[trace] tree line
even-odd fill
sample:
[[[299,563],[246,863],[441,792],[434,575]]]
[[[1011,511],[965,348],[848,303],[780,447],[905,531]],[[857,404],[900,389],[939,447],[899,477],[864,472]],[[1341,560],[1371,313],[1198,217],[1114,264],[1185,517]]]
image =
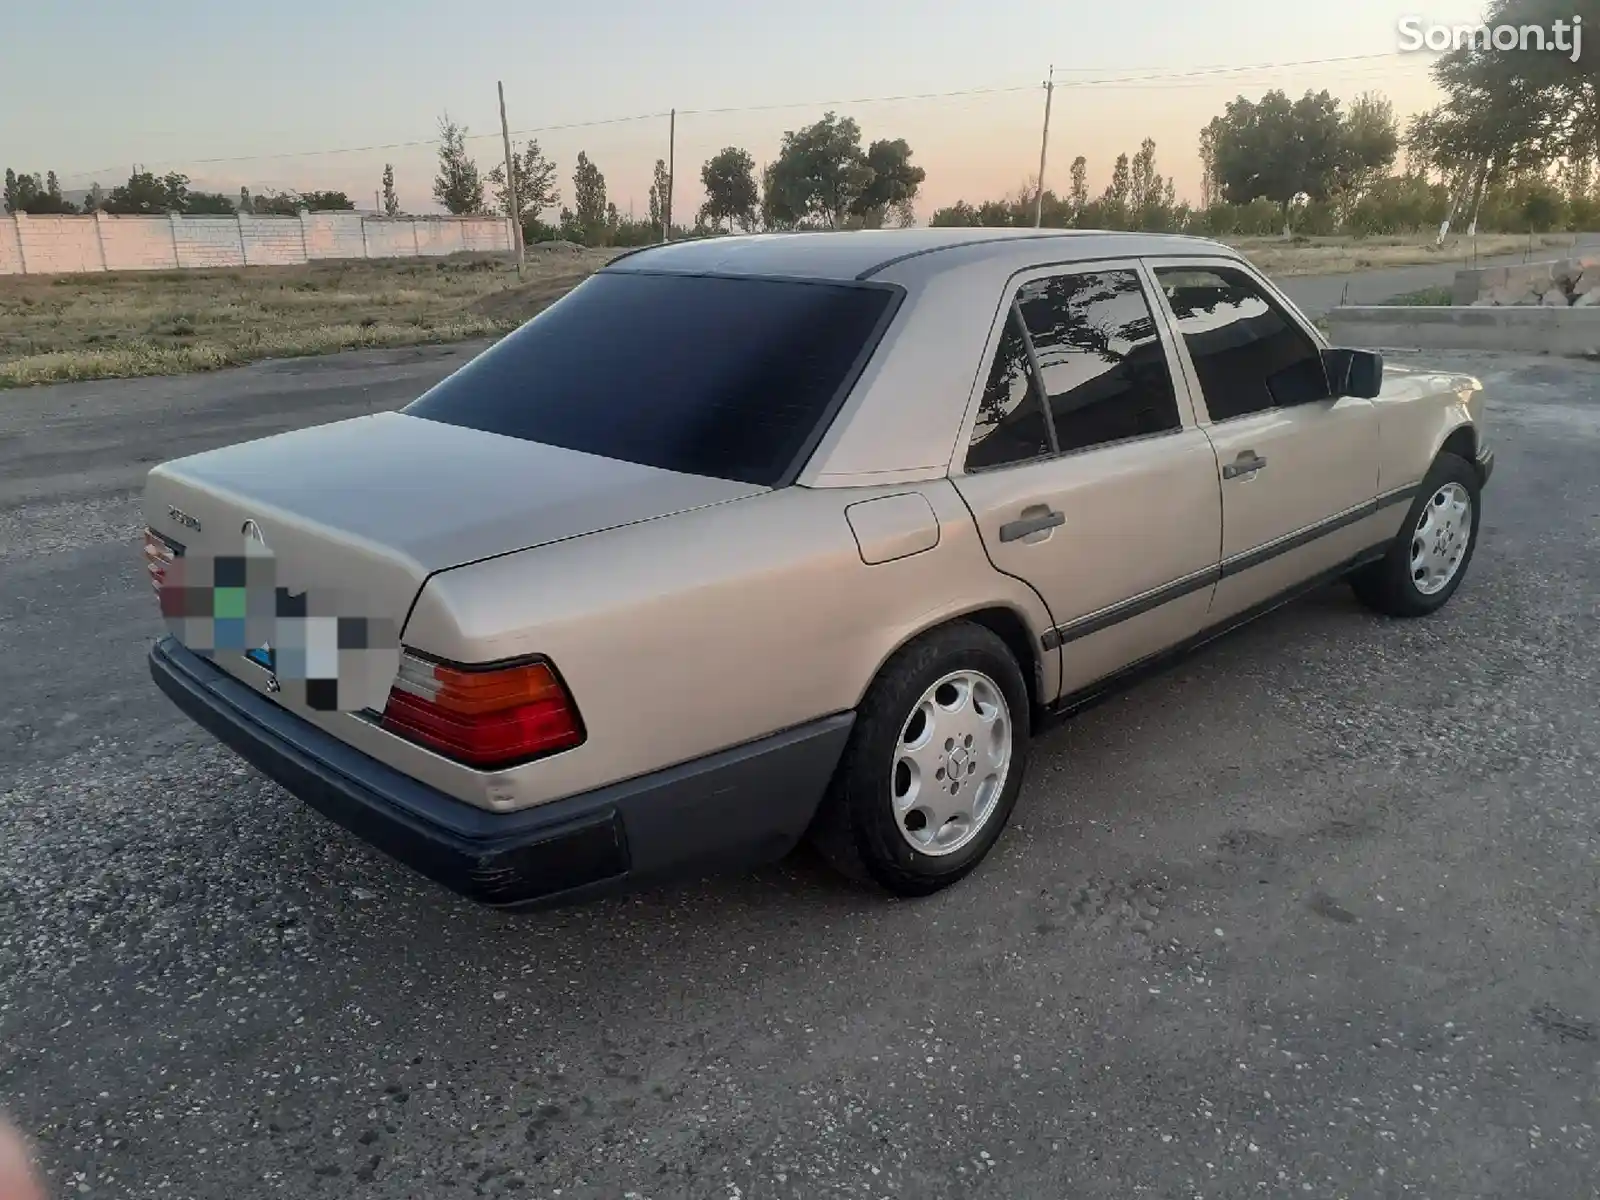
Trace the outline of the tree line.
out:
[[[111,215],[234,215],[240,213],[262,215],[296,215],[300,212],[354,210],[354,203],[341,191],[272,192],[254,197],[248,188],[241,188],[237,198],[225,194],[190,190],[188,176],[175,172],[159,175],[135,167],[126,183],[105,191],[98,182],[92,184],[80,206],[65,198],[54,170],[39,174],[21,173],[7,167],[4,185],[4,211],[29,215],[82,215],[104,212]]]
[[[1147,138],[1138,154],[1118,156],[1109,186],[1098,197],[1087,194],[1085,159],[1073,160],[1069,193],[1043,192],[1040,223],[1046,226],[1192,232],[1205,235],[1394,234],[1456,226],[1503,232],[1587,231],[1600,227],[1600,68],[1597,57],[1563,53],[1555,38],[1562,22],[1570,32],[1574,11],[1600,28],[1600,0],[1492,0],[1483,24],[1534,27],[1551,33],[1545,49],[1498,49],[1485,37],[1469,40],[1441,57],[1432,70],[1446,100],[1409,120],[1403,135],[1390,102],[1378,93],[1363,93],[1346,108],[1325,90],[1292,100],[1280,89],[1253,101],[1240,95],[1200,133],[1201,193],[1197,206],[1178,201],[1155,165],[1155,143]],[[1013,196],[974,205],[962,201],[932,214],[935,225],[1033,225],[1035,190],[1029,185]]]
[[[499,211],[518,218],[528,242],[563,239],[591,246],[631,246],[661,242],[670,212],[674,237],[730,231],[868,228],[914,223],[914,203],[927,173],[911,162],[912,151],[905,139],[882,139],[864,146],[857,121],[829,112],[816,123],[784,134],[777,157],[761,171],[749,151],[736,145],[723,148],[700,167],[699,178],[706,198],[690,220],[680,222],[671,202],[673,182],[665,159],[655,160],[645,219],[622,214],[608,196],[605,175],[585,151],[579,151],[572,177],[571,205],[563,205],[557,167],[534,139],[513,148],[511,159],[516,199],[514,212],[504,164],[482,173],[466,149],[467,130],[445,114],[439,124],[438,170],[433,185],[434,199],[452,214],[467,215]]]

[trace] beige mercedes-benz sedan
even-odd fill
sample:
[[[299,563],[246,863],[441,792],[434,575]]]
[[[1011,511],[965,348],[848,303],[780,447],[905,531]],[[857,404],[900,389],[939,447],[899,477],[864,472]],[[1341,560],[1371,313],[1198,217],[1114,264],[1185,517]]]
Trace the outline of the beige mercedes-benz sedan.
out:
[[[1344,576],[1365,603],[1397,618],[1427,615],[1450,599],[1472,556],[1490,468],[1480,384],[1470,377],[1389,367],[1373,352],[1333,348],[1272,284],[1226,246],[1177,236],[1000,228],[726,237],[650,248],[624,256],[404,408],[265,438],[165,463],[149,473],[145,554],[171,633],[151,649],[152,676],[182,710],[284,787],[396,858],[476,900],[502,907],[578,900],[626,885],[777,859],[807,836],[842,870],[902,895],[928,894],[965,876],[997,843],[1018,797],[1038,724],[1315,586]]]

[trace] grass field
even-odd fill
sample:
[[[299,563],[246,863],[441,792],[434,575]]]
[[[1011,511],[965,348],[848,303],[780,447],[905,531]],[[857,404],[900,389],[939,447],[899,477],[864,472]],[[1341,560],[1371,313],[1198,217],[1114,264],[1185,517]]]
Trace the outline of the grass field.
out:
[[[505,333],[536,313],[617,253],[609,250],[565,251],[529,249],[527,277],[519,287],[513,268],[503,261],[467,258],[314,264],[306,267],[128,273],[42,277],[0,277],[0,388],[61,381],[187,373],[282,357],[449,341]],[[1409,264],[1461,264],[1473,253],[1471,244],[1455,238],[1441,250],[1428,237],[1361,239],[1240,239],[1233,243],[1263,270],[1278,276],[1330,274]],[[1531,244],[1523,235],[1486,235],[1478,238],[1477,253],[1484,256],[1522,252]],[[1554,254],[1572,242],[1570,234],[1533,238],[1532,249]]]
[[[72,380],[174,374],[213,369],[262,359],[456,340],[505,332],[570,288],[613,255],[614,251],[529,252],[528,275],[520,289],[513,267],[503,261],[465,258],[316,264],[303,267],[0,278],[0,387]]]

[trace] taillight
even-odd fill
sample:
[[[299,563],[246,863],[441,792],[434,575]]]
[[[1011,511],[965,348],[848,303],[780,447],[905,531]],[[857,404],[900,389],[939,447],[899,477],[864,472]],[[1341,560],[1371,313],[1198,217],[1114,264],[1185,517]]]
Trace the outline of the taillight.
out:
[[[482,769],[507,767],[580,744],[585,736],[575,705],[549,663],[536,661],[487,668],[463,667],[433,661],[410,651],[402,651],[399,671],[382,716],[383,728],[467,765]]]
[[[144,555],[153,588],[159,595],[164,584],[168,567],[172,564],[176,556],[173,546],[165,539],[147,527],[144,534]]]

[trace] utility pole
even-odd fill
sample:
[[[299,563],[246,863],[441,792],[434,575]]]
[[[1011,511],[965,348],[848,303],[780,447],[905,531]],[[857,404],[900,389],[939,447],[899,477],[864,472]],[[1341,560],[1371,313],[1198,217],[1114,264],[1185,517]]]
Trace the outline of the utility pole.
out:
[[[502,81],[497,81],[505,160],[509,217],[512,227],[513,245],[519,281],[524,275],[524,261],[523,234],[520,219],[520,209],[515,172],[515,161],[509,139],[508,126]]]
[[[1053,95],[1053,63],[1045,84],[1046,94],[1038,178],[1035,203],[1034,228],[1040,228],[1042,219],[1042,200],[1047,156],[1051,103]]]
[[[672,222],[672,198],[675,175],[675,108],[672,108],[669,119],[669,150],[666,195],[663,199],[663,242],[670,241]]]
[[[384,214],[384,210],[379,198],[380,193],[378,189],[375,189],[374,193],[375,209],[375,213],[382,215]]]

